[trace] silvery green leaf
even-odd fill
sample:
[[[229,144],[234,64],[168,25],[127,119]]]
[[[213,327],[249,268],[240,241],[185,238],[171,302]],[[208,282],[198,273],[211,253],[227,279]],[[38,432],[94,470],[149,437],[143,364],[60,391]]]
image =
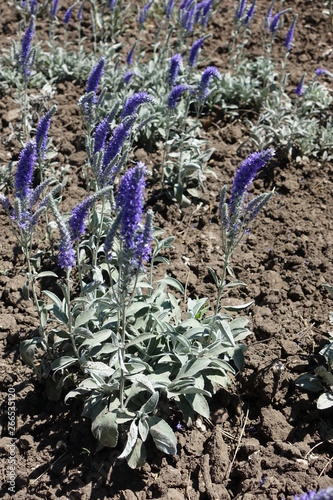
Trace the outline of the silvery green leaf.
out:
[[[208,300],[205,296],[204,298],[194,300],[190,298],[188,299],[187,310],[187,311],[191,318],[195,318],[207,301]]]
[[[197,393],[198,394],[195,394],[192,402],[192,406],[195,412],[204,417],[208,419],[210,418],[210,412],[208,403],[205,397],[201,394]]]
[[[329,392],[324,392],[326,393],[321,394],[317,402],[317,408],[321,410],[329,408],[332,406],[333,406],[333,394]]]
[[[200,198],[200,193],[197,189],[193,188],[188,188],[187,191],[193,198]]]
[[[118,434],[117,414],[114,412],[110,412],[104,409],[93,419],[92,425],[91,429],[94,436],[102,445],[107,446],[113,448],[117,445],[118,439]]]
[[[53,277],[57,278],[58,277],[57,274],[51,271],[44,271],[39,273],[38,273],[36,277],[36,279],[38,279],[46,277]]]
[[[226,352],[227,348],[225,345],[221,344],[221,341],[218,341],[208,345],[203,351],[202,356],[210,358],[211,360],[215,357],[217,357],[221,354]]]
[[[40,313],[40,319],[41,327],[44,329],[47,323],[48,317],[48,312],[46,308],[43,308]]]
[[[29,286],[28,284],[24,284],[22,287],[22,296],[24,300],[29,300]]]
[[[95,314],[96,310],[94,308],[90,308],[80,313],[78,317],[75,320],[75,326],[76,328],[85,324],[92,319],[96,319]]]
[[[300,376],[295,380],[295,385],[303,389],[309,390],[313,392],[320,392],[325,389],[323,385],[319,379],[313,375],[312,375],[308,373]]]
[[[172,335],[173,340],[174,338],[175,343],[179,344],[186,349],[187,353],[191,351],[191,345],[189,341],[184,335],[177,333],[174,335]],[[171,336],[171,331],[170,334]]]
[[[333,343],[331,342],[327,344],[326,344],[323,349],[320,350],[319,354],[323,356],[328,360],[329,360],[333,359]]]
[[[126,311],[126,316],[127,318],[132,315],[134,316],[139,312],[143,312],[144,310],[148,310],[150,307],[150,305],[145,302],[135,302],[129,306]]]
[[[178,372],[176,380],[180,379],[184,376],[191,377],[196,375],[204,370],[208,367],[210,363],[210,359],[202,357],[202,358],[195,359],[195,358],[190,360],[182,366],[179,372]]]
[[[55,304],[52,310],[52,311],[55,317],[61,322],[67,325],[68,323],[68,318],[64,311],[63,312],[62,307],[60,308],[56,305]]]
[[[88,361],[82,365],[83,370],[87,373],[93,373],[98,375],[103,378],[109,377],[116,371],[109,366],[102,362],[98,362]]]
[[[185,395],[195,394],[199,394],[204,396],[211,397],[211,393],[208,391],[204,389],[198,388],[200,387],[196,387],[192,386],[194,387],[186,387],[180,391],[178,391]]]
[[[214,269],[208,266],[208,269],[210,273],[211,274],[213,279],[216,286],[219,287],[220,283],[218,278]]]
[[[243,352],[244,352],[241,346],[236,346],[236,347],[233,352],[232,358],[238,370],[241,371],[244,369],[244,356]]]
[[[180,322],[181,318],[181,309],[178,304],[178,300],[170,293],[168,295],[172,308],[172,317],[174,320],[177,325]]]
[[[186,378],[176,380],[171,382],[168,387],[168,390],[173,391],[181,392],[183,390],[187,387],[194,387],[195,381],[195,380],[192,376],[191,378],[184,379]]]
[[[78,388],[71,391],[65,396],[64,401],[65,403],[70,399],[74,397],[85,395],[87,392],[86,390],[79,388]]]
[[[144,464],[146,460],[146,452],[145,447],[141,439],[139,438],[138,438],[134,447],[132,451],[128,457],[127,458],[127,463],[129,467],[133,469]]]
[[[52,362],[51,367],[51,369],[55,371],[60,370],[67,368],[72,365],[78,363],[78,359],[70,356],[61,356]]]
[[[221,372],[223,374],[226,372],[230,372],[235,375],[235,371],[231,365],[227,362],[221,359],[216,358],[211,360],[211,367],[215,367],[218,368]]]
[[[172,455],[176,454],[177,450],[177,442],[176,437],[171,427],[162,419],[158,417],[148,417],[148,420],[150,428],[150,433],[152,437],[157,448],[164,453]]]
[[[155,391],[154,387],[150,381],[147,377],[147,376],[140,373],[139,373],[137,374],[136,375],[134,381],[137,385],[139,385],[153,394],[155,393]]]
[[[91,282],[85,285],[82,289],[82,294],[86,294],[85,295],[97,289],[101,284],[101,282],[100,281],[92,280]]]
[[[112,343],[107,343],[102,346],[102,347],[99,351],[99,355],[103,355],[102,354],[106,355],[111,354],[119,350],[119,346],[111,344]]]
[[[108,406],[112,406],[116,409],[118,409],[117,412],[117,420],[119,425],[130,421],[134,419],[135,419],[136,415],[134,412],[131,412],[125,409],[119,409],[120,405],[120,401],[117,397],[114,402],[110,405]]]
[[[156,334],[154,333],[147,333],[145,334],[140,334],[137,338],[133,339],[127,343],[126,342],[126,347],[134,346],[143,342],[146,340],[156,337]]]
[[[93,333],[93,338],[86,339],[82,344],[82,345],[91,347],[102,343],[109,339],[111,335],[111,330],[107,329],[97,332]]]
[[[224,305],[223,308],[228,311],[238,311],[243,310],[251,306],[254,302],[255,301],[253,301],[243,304],[231,306],[231,305],[228,306]]]
[[[222,320],[217,320],[215,323],[215,327],[222,335],[222,340],[228,341],[231,345],[231,346],[235,346],[235,342],[229,325],[226,321]]]
[[[224,285],[224,288],[233,288],[241,286],[247,286],[246,283],[243,282],[238,280],[233,280],[233,281],[228,283]]]
[[[94,336],[92,332],[88,329],[84,327],[79,326],[73,330],[73,334],[87,338],[94,338]]]
[[[239,317],[241,318],[237,318],[231,321],[229,324],[230,329],[233,331],[237,329],[242,329],[246,327],[249,322],[249,319],[244,317]]]
[[[146,419],[140,419],[139,422],[138,426],[139,434],[143,442],[145,442],[149,434],[149,425]]]
[[[33,367],[34,367],[34,363],[35,351],[37,344],[40,343],[40,339],[35,338],[31,339],[25,340],[20,343],[20,354],[22,358],[22,359],[28,366]]]
[[[134,447],[136,443],[138,436],[138,427],[136,424],[135,420],[133,420],[130,426],[130,428],[127,435],[127,441],[125,447],[123,451],[118,457],[118,459],[123,459],[127,457],[130,454]]]
[[[214,386],[216,386],[214,388],[215,392],[219,386],[222,387],[227,387],[228,385],[228,378],[226,375],[212,374],[206,374],[207,379],[211,381]]]
[[[157,391],[155,392],[154,392],[147,402],[143,405],[141,407],[139,411],[143,414],[148,414],[153,412],[157,405],[159,400],[159,392]],[[142,440],[145,441],[145,439]]]

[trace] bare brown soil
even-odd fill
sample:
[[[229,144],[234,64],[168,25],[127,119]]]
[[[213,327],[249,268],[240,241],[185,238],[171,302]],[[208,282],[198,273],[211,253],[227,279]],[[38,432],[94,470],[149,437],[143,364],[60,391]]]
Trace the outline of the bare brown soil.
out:
[[[119,450],[104,449],[98,452],[87,421],[80,416],[80,403],[72,400],[69,404],[47,401],[44,386],[36,381],[30,368],[24,365],[19,355],[19,341],[36,335],[37,319],[32,302],[22,299],[21,289],[25,281],[24,259],[17,246],[4,211],[0,210],[0,344],[1,428],[0,449],[3,469],[8,458],[7,407],[8,387],[15,387],[17,405],[16,456],[17,477],[15,499],[97,499],[104,498],[128,500],[154,498],[178,500],[185,499],[292,499],[295,494],[332,485],[332,411],[319,412],[316,408],[316,395],[302,392],[295,387],[294,381],[302,373],[312,370],[324,361],[318,353],[328,340],[328,311],[333,309],[333,305],[322,283],[333,283],[332,260],[333,237],[332,232],[333,195],[332,164],[304,158],[299,161],[277,157],[275,163],[260,174],[254,185],[254,194],[276,187],[276,194],[264,211],[253,224],[249,235],[235,254],[232,263],[236,276],[249,285],[229,300],[255,300],[250,312],[253,336],[249,337],[244,371],[236,376],[229,390],[220,390],[211,401],[211,421],[177,431],[178,454],[172,458],[148,449],[148,463],[137,471],[115,461]],[[230,186],[233,175],[241,160],[237,149],[248,133],[243,120],[225,121],[215,117],[206,129],[206,136],[215,149],[211,167],[216,176],[207,178],[205,193],[190,207],[181,210],[163,198],[153,202],[155,186],[149,187],[146,205],[153,205],[157,224],[169,235],[176,236],[169,272],[187,286],[187,296],[209,297],[210,306],[214,304],[216,292],[207,267],[222,270],[222,255],[218,214],[220,188],[226,183]],[[85,194],[82,167],[85,157],[83,136],[77,103],[84,90],[82,82],[64,81],[57,86],[53,101],[58,103],[58,113],[49,133],[57,150],[56,169],[68,165],[68,182],[60,209],[67,213]],[[328,19],[322,15],[323,1],[286,0],[283,5],[299,15],[290,63],[290,93],[305,71],[310,77],[319,66],[332,70],[332,35]],[[228,56],[226,42],[230,39],[233,2],[222,1],[208,27],[214,36],[207,42],[205,66],[215,63],[223,74]],[[10,136],[9,124],[19,122],[18,107],[11,93],[2,96],[0,103],[0,163],[5,164],[19,156],[20,144]],[[8,46],[17,36],[19,15],[3,1],[0,7],[0,47]],[[269,6],[269,0],[260,0],[248,47],[250,53],[259,53],[261,40],[261,16]],[[134,154],[151,168],[154,158],[141,147]],[[3,482],[0,497],[9,498],[8,485]],[[134,36],[128,32],[129,48]]]

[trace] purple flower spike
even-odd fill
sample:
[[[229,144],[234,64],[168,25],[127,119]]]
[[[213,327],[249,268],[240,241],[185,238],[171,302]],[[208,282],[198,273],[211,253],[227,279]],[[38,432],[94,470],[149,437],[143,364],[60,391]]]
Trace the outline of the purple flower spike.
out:
[[[102,57],[97,64],[92,70],[87,82],[86,89],[86,93],[95,92],[96,95],[97,89],[104,71],[105,63],[105,59]]]
[[[65,270],[70,270],[75,264],[75,254],[73,246],[73,242],[68,228],[61,215],[52,196],[48,196],[48,201],[57,225],[60,235],[59,249],[58,262],[60,267]]]
[[[78,20],[82,20],[83,18],[83,8],[85,4],[86,0],[83,0],[81,6],[80,6],[77,14],[77,18]]]
[[[301,96],[303,92],[303,88],[305,76],[305,74],[304,74],[301,79],[294,91],[299,97]]]
[[[142,27],[146,20],[148,16],[149,10],[154,1],[155,0],[152,0],[144,6],[139,15],[139,25]]]
[[[178,100],[181,95],[182,94],[186,91],[188,91],[193,92],[194,90],[192,86],[184,84],[180,84],[180,85],[175,86],[170,93],[167,102],[167,106],[170,108],[176,109]]]
[[[248,11],[244,19],[243,23],[247,26],[248,26],[252,19],[255,11],[256,1],[257,0],[253,0],[253,2]]]
[[[173,10],[174,9],[175,1],[176,0],[168,0],[166,4],[166,17],[169,21],[171,19]]]
[[[107,2],[108,8],[112,11],[114,11],[117,5],[117,0],[108,0],[108,4]]]
[[[31,187],[33,176],[33,171],[37,157],[36,148],[36,143],[33,139],[27,143],[25,147],[22,151],[20,155],[20,159],[18,163],[15,178],[15,187],[16,197],[22,201],[28,198],[30,194]]]
[[[37,127],[36,134],[37,158],[43,158],[45,157],[47,142],[47,137],[52,117],[56,110],[56,106],[53,106],[41,119]]]
[[[138,262],[138,266],[141,267],[143,262],[148,260],[151,254],[151,245],[153,230],[153,221],[154,215],[152,210],[148,210],[146,215],[146,219],[144,229],[142,233],[137,237],[136,246],[137,246],[136,253],[136,257]]]
[[[210,9],[213,3],[213,0],[207,0],[204,4],[202,9],[201,18],[199,21],[199,24],[203,27],[205,28],[207,26],[210,15]]]
[[[126,62],[128,66],[132,65],[133,63],[133,58],[134,52],[137,42],[138,41],[135,41],[126,58]]]
[[[35,15],[37,11],[37,0],[31,0],[30,7],[30,13],[31,15]]]
[[[198,98],[199,102],[202,102],[208,97],[209,93],[209,86],[211,78],[214,78],[221,79],[221,75],[217,68],[212,66],[210,66],[206,68],[202,74],[201,81],[199,84],[197,91],[198,95]]]
[[[53,0],[51,6],[50,10],[50,14],[51,18],[55,18],[56,16],[57,11],[58,7],[59,0]]]
[[[85,230],[85,221],[87,217],[90,208],[94,202],[95,198],[93,195],[90,195],[73,209],[71,217],[69,221],[69,225],[71,233],[73,240],[79,240],[80,236],[84,234]]]
[[[22,73],[28,76],[30,74],[29,67],[30,63],[29,58],[30,60],[29,53],[30,55],[31,44],[34,33],[34,17],[32,16],[29,23],[28,27],[25,32],[22,39],[21,45],[20,64]]]
[[[136,73],[133,71],[127,71],[124,76],[123,79],[124,83],[127,85],[129,84],[132,78]]]
[[[318,76],[323,76],[321,75],[333,77],[333,74],[327,70],[323,68],[319,68],[315,70],[315,74]]]
[[[132,115],[118,125],[114,132],[112,137],[109,142],[106,149],[103,160],[103,164],[104,170],[116,156],[120,151],[123,145],[133,126],[136,119],[136,115]]]
[[[64,18],[63,20],[64,24],[68,25],[70,21],[72,13],[74,9],[78,2],[77,0],[72,6],[68,8],[68,9],[65,13]]]
[[[265,28],[269,30],[270,28],[271,23],[272,19],[272,13],[275,1],[276,0],[272,0],[270,6],[266,15],[264,24]]]
[[[187,31],[191,33],[193,30],[194,23],[195,17],[195,6],[193,6],[188,12],[185,19],[185,27]]]
[[[272,148],[259,152],[251,153],[248,158],[241,163],[240,167],[237,171],[233,183],[232,192],[229,206],[230,206],[232,212],[234,212],[237,204],[242,200],[246,192],[248,187],[252,182],[260,169],[264,167],[269,160],[275,155],[275,150]]]
[[[241,19],[245,10],[247,2],[247,0],[241,0],[240,3],[239,8],[236,14],[239,20]]]
[[[148,102],[153,103],[155,102],[154,98],[149,94],[146,92],[141,92],[134,94],[125,101],[122,113],[121,114],[121,118],[125,118],[126,116],[130,116],[134,114],[139,106],[143,104]]]
[[[199,39],[193,43],[188,60],[190,67],[193,67],[197,61],[198,55],[200,48],[202,48],[204,41],[204,40],[205,39],[201,38]]]
[[[96,128],[95,132],[94,141],[94,154],[99,151],[103,150],[104,149],[106,138],[110,128],[108,117],[106,117]]]
[[[283,9],[285,10],[281,11],[274,16],[270,24],[270,30],[273,35],[277,30],[279,26],[280,19],[282,15],[289,11],[289,9]]]
[[[119,187],[116,203],[117,208],[121,210],[121,235],[125,244],[126,249],[131,250],[136,250],[136,234],[139,228],[142,217],[145,185],[145,174],[146,168],[143,162],[138,162],[135,167],[127,171],[121,180]]]
[[[65,270],[70,270],[75,264],[76,259],[75,258],[75,253],[73,247],[73,243],[71,239],[70,234],[64,222],[60,228],[59,226],[60,236],[58,262],[60,267]]]
[[[295,26],[297,21],[298,15],[296,14],[290,27],[287,34],[284,45],[286,47],[287,51],[290,51],[292,48],[293,39],[294,35]]]
[[[174,87],[176,82],[179,70],[182,66],[183,64],[183,60],[181,55],[179,54],[175,54],[171,59],[169,71],[169,75],[168,82],[169,88],[170,88]]]

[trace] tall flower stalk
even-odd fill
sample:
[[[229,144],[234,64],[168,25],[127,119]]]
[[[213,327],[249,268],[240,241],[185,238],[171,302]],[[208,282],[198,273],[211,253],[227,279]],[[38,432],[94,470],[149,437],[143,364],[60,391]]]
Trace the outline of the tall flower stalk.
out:
[[[221,299],[226,286],[226,280],[232,254],[240,242],[247,231],[250,223],[258,214],[272,196],[274,191],[262,194],[249,201],[248,191],[258,172],[272,159],[275,154],[275,150],[271,148],[263,151],[250,154],[241,164],[235,175],[231,191],[231,195],[229,201],[227,201],[227,186],[223,187],[221,192],[219,212],[222,232],[222,246],[224,254],[223,259],[223,268],[221,278],[215,280],[218,286],[218,294],[213,318],[211,322],[210,331],[210,340],[212,337],[216,320],[219,314]]]
[[[148,259],[150,254],[150,243],[152,239],[153,219],[151,210],[147,213],[145,225],[142,227],[146,167],[142,162],[138,162],[135,167],[127,171],[120,183],[116,201],[116,216],[105,240],[104,249],[109,268],[109,275],[112,275],[111,265],[115,255],[118,263],[118,282],[114,297],[118,305],[118,325],[117,329],[121,334],[121,341],[119,353],[121,375],[120,379],[119,396],[121,408],[123,408],[125,395],[124,390],[126,373],[125,368],[126,316],[127,310],[133,300],[139,274],[142,268],[143,261]],[[119,249],[115,254],[114,249],[116,237],[119,243]]]

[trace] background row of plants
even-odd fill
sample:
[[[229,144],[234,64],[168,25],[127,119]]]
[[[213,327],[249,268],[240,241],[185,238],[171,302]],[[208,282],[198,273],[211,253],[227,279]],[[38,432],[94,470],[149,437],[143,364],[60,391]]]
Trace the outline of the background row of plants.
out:
[[[13,131],[23,145],[18,163],[2,168],[0,199],[23,251],[27,266],[27,282],[22,294],[34,301],[40,324],[38,336],[21,342],[21,356],[45,382],[49,398],[58,401],[65,387],[67,399],[80,396],[83,400],[83,415],[92,419],[92,432],[102,446],[124,446],[119,458],[136,467],[145,461],[145,443],[150,435],[161,452],[176,454],[176,437],[168,421],[170,403],[181,412],[183,421],[190,426],[196,413],[209,419],[209,398],[221,387],[229,384],[229,376],[243,368],[245,347],[242,341],[249,335],[248,320],[236,314],[250,305],[226,306],[224,300],[229,289],[245,285],[235,277],[230,264],[232,254],[252,222],[272,196],[273,191],[251,198],[247,192],[258,171],[275,156],[278,160],[287,155],[309,155],[328,162],[332,143],[331,96],[317,78],[331,73],[321,67],[307,84],[305,75],[291,94],[287,92],[288,61],[298,17],[288,9],[278,11],[273,0],[263,20],[255,17],[256,1],[249,5],[243,0],[235,4],[234,36],[229,45],[230,61],[226,72],[211,66],[201,69],[205,46],[209,38],[209,20],[220,2],[204,1],[150,2],[137,10],[121,1],[84,1],[71,4],[60,18],[60,2],[24,0],[17,7],[21,20],[21,35],[1,60],[0,87],[3,93],[16,89],[15,96],[22,110],[22,125]],[[164,237],[154,223],[153,210],[144,211],[145,186],[147,174],[165,197],[182,207],[190,205],[204,187],[212,150],[206,142],[200,121],[215,108],[228,120],[246,112],[249,136],[240,151],[248,155],[235,174],[230,194],[227,186],[221,187],[220,213],[224,268],[221,276],[209,269],[217,289],[217,302],[210,310],[208,298],[188,298],[186,312],[180,309],[179,295],[185,292],[182,284],[174,278],[156,279],[155,266],[169,264],[165,254],[172,246],[173,237]],[[53,86],[63,79],[72,79],[82,84],[82,96],[78,103],[85,131],[86,161],[82,168],[87,194],[70,214],[61,213],[62,192],[66,188],[52,162],[52,139],[48,137],[51,121],[57,119],[57,105],[51,99]],[[261,56],[250,60],[246,46],[252,22],[263,22],[263,47]],[[134,149],[137,144],[158,152],[160,160],[149,166],[134,161]],[[129,26],[137,25],[137,39],[125,56],[117,39]],[[280,30],[285,32],[282,61],[272,61],[272,47]],[[93,52],[87,52],[81,29],[88,16],[92,30]],[[48,44],[37,42],[36,29],[41,21],[48,24]],[[47,234],[47,248],[36,250],[36,230]],[[38,293],[38,283],[46,279],[58,283]],[[57,34],[63,29],[67,42],[60,45]],[[54,265],[45,269],[46,256]],[[72,31],[77,28],[76,43]]]

